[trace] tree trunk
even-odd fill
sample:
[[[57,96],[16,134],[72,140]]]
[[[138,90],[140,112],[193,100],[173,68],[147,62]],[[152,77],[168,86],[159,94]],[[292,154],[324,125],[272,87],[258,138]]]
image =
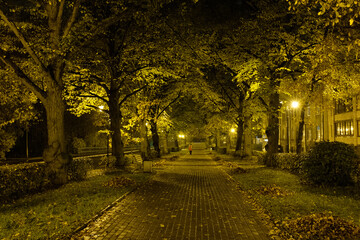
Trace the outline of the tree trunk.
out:
[[[146,121],[145,119],[141,119],[140,122],[140,127],[141,145],[141,156],[143,161],[147,161],[149,159],[148,142],[147,132]]]
[[[220,137],[220,130],[218,129],[216,129],[216,151],[220,151],[221,144]]]
[[[164,151],[162,152],[165,154],[169,154],[168,141],[168,134],[170,134],[166,131],[164,131],[163,146]]]
[[[114,97],[110,97],[109,100],[109,109],[110,125],[110,129],[112,136],[112,156],[114,156],[116,160],[115,161],[115,167],[120,168],[124,168],[125,164],[124,149],[124,145],[122,140],[121,129],[121,124],[122,118],[120,108],[117,99]]]
[[[278,153],[279,130],[279,117],[280,101],[280,97],[276,90],[276,85],[273,90],[274,91],[270,96],[269,108],[268,121],[268,126],[266,130],[266,134],[268,138],[268,146],[267,153],[270,155]]]
[[[252,118],[248,117],[246,119],[245,117],[244,132],[244,155],[247,156],[251,156],[252,154],[252,138],[251,123],[251,119]]]
[[[227,132],[226,137],[226,153],[228,153],[228,155],[231,151],[231,139],[230,132]]]
[[[66,142],[65,137],[64,117],[65,109],[65,105],[62,99],[61,91],[52,91],[51,92],[49,88],[48,96],[44,105],[46,112],[47,121],[48,141],[48,146],[44,150],[43,154],[43,158],[47,166],[46,169],[48,178],[51,183],[55,185],[61,185],[65,184],[68,180],[67,174],[69,165],[71,162],[71,157],[69,156]]]
[[[238,112],[237,123],[237,136],[235,154],[237,155],[241,155],[242,145],[243,141],[244,129],[244,115],[243,110],[244,102],[245,98],[243,94],[240,94],[238,100],[239,106],[237,110]]]
[[[301,112],[299,124],[298,132],[296,140],[296,153],[299,154],[302,152],[302,146],[303,134],[305,122],[305,112],[307,104],[303,104],[301,108]]]
[[[237,136],[235,152],[236,154],[240,153],[240,152],[242,148],[242,142],[244,131],[244,122],[243,120],[239,120],[237,124]]]
[[[157,157],[159,158],[161,157],[160,146],[160,140],[157,128],[157,124],[155,120],[153,119],[151,119],[150,122],[150,127],[151,125],[150,131],[151,129],[153,143],[154,149],[156,152]]]

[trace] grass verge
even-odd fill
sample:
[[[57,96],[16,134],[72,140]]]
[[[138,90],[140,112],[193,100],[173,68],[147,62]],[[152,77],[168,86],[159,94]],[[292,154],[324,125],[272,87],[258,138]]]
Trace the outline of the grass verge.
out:
[[[267,168],[257,163],[256,160],[237,160],[233,158],[223,159],[223,165],[235,169],[234,166],[238,166],[243,171],[236,171],[230,170],[229,172],[237,182],[240,188],[253,198],[270,216],[275,223],[282,223],[312,215],[326,213],[330,215],[339,217],[360,226],[360,195],[358,191],[352,187],[344,188],[326,188],[308,185],[304,184],[300,177],[291,173],[277,169]]]
[[[80,182],[73,182],[54,190],[26,197],[9,204],[4,204],[0,206],[0,239],[67,239],[75,229],[81,226],[107,206],[123,195],[136,187],[136,185],[124,186],[120,185],[108,184],[113,179],[119,177],[125,177],[133,179],[138,185],[148,180],[151,175],[143,173],[132,174],[128,174],[118,171],[92,177]]]

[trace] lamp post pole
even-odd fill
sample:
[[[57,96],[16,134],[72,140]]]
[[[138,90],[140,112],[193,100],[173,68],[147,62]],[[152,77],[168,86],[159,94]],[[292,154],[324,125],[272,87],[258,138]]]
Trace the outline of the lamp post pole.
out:
[[[299,102],[297,101],[292,101],[291,104],[291,108],[289,110],[289,119],[290,117],[289,124],[289,143],[288,141],[289,147],[289,151],[287,152],[292,152],[291,149],[291,143],[292,133],[291,135],[292,127],[292,120],[294,108],[295,109],[299,107]]]
[[[290,123],[290,110],[288,106],[287,107],[287,112],[286,110],[287,116],[287,125],[286,123],[287,127],[287,144],[286,149],[289,154],[290,151],[290,127],[289,129],[290,125],[289,127]]]

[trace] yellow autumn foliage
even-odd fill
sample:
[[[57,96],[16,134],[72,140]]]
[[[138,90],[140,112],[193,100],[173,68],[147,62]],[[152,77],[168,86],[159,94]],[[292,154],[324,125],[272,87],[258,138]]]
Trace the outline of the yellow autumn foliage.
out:
[[[317,213],[291,220],[281,222],[278,227],[280,231],[279,236],[283,239],[330,239],[342,239],[351,240],[360,239],[360,228],[353,223],[336,216],[333,216],[329,213]]]

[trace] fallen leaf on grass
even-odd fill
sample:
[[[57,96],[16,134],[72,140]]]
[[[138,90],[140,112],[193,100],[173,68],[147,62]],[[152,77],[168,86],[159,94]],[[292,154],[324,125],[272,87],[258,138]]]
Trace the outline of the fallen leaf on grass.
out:
[[[132,179],[122,176],[121,177],[117,177],[113,178],[109,181],[103,184],[104,186],[111,187],[125,187],[130,186],[136,184],[136,182]]]
[[[261,186],[255,190],[258,194],[271,196],[272,197],[284,197],[292,194],[292,192],[286,190],[274,184],[275,185],[267,186]]]
[[[353,223],[336,216],[333,216],[328,213],[318,213],[302,217],[292,220],[284,221],[278,224],[278,228],[282,230],[279,234],[280,236],[286,239],[294,238],[293,239],[341,239],[351,240],[360,239],[360,228]],[[277,227],[272,233],[277,233]]]
[[[164,159],[161,160],[156,162],[153,162],[152,166],[155,167],[160,167],[166,164],[166,160],[162,160]]]

